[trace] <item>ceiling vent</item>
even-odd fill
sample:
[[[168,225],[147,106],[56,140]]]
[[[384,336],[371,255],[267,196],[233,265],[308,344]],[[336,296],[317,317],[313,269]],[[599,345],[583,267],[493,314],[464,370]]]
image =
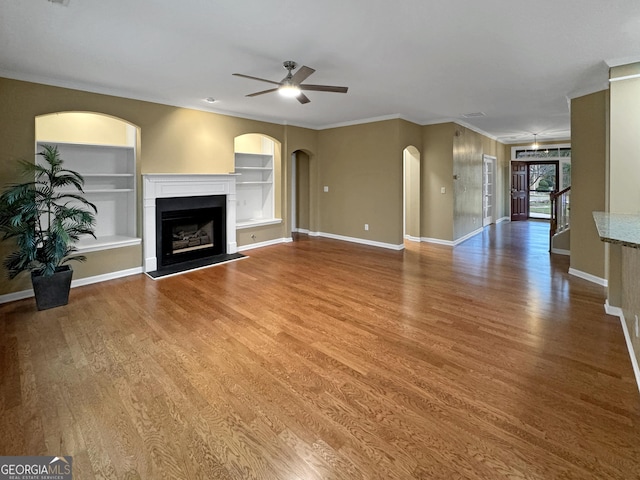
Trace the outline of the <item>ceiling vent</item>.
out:
[[[51,3],[58,4],[64,6],[68,6],[70,0],[47,0]]]
[[[462,115],[463,118],[475,118],[487,116],[486,115],[484,112],[474,112],[472,113],[467,113]]]

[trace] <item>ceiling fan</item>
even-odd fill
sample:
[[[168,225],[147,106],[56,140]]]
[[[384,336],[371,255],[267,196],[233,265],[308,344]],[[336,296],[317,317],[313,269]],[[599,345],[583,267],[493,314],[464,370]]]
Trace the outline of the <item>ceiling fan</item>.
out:
[[[319,91],[324,92],[347,93],[348,87],[321,85],[303,84],[301,83],[316,71],[312,68],[303,65],[294,75],[293,72],[297,67],[296,61],[284,61],[283,66],[288,72],[285,78],[279,82],[237,73],[232,75],[260,81],[277,85],[277,87],[262,91],[246,95],[248,97],[252,97],[277,91],[283,96],[294,97],[302,104],[310,103],[309,99],[302,91]]]

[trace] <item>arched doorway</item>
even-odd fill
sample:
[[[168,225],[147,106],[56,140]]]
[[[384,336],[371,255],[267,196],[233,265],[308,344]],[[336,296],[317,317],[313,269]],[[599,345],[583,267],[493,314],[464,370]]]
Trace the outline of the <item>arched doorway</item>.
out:
[[[310,234],[311,228],[311,161],[310,156],[307,152],[300,150],[293,152],[291,160],[292,162],[291,209],[291,229],[292,233]]]
[[[420,153],[416,147],[412,146],[408,146],[403,151],[403,238],[407,240],[420,242],[420,227]]]

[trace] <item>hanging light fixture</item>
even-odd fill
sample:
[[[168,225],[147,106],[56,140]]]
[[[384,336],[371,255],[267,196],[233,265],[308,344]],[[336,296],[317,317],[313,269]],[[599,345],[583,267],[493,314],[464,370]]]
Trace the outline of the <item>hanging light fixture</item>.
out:
[[[534,134],[534,141],[531,147],[533,150],[537,150],[539,147],[538,143],[537,142],[537,134]]]

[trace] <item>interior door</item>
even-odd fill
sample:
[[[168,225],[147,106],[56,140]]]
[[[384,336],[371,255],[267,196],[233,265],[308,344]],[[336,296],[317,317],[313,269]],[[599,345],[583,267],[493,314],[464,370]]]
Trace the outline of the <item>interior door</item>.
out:
[[[514,221],[527,220],[529,216],[528,185],[528,167],[526,162],[511,162],[511,220]]]

